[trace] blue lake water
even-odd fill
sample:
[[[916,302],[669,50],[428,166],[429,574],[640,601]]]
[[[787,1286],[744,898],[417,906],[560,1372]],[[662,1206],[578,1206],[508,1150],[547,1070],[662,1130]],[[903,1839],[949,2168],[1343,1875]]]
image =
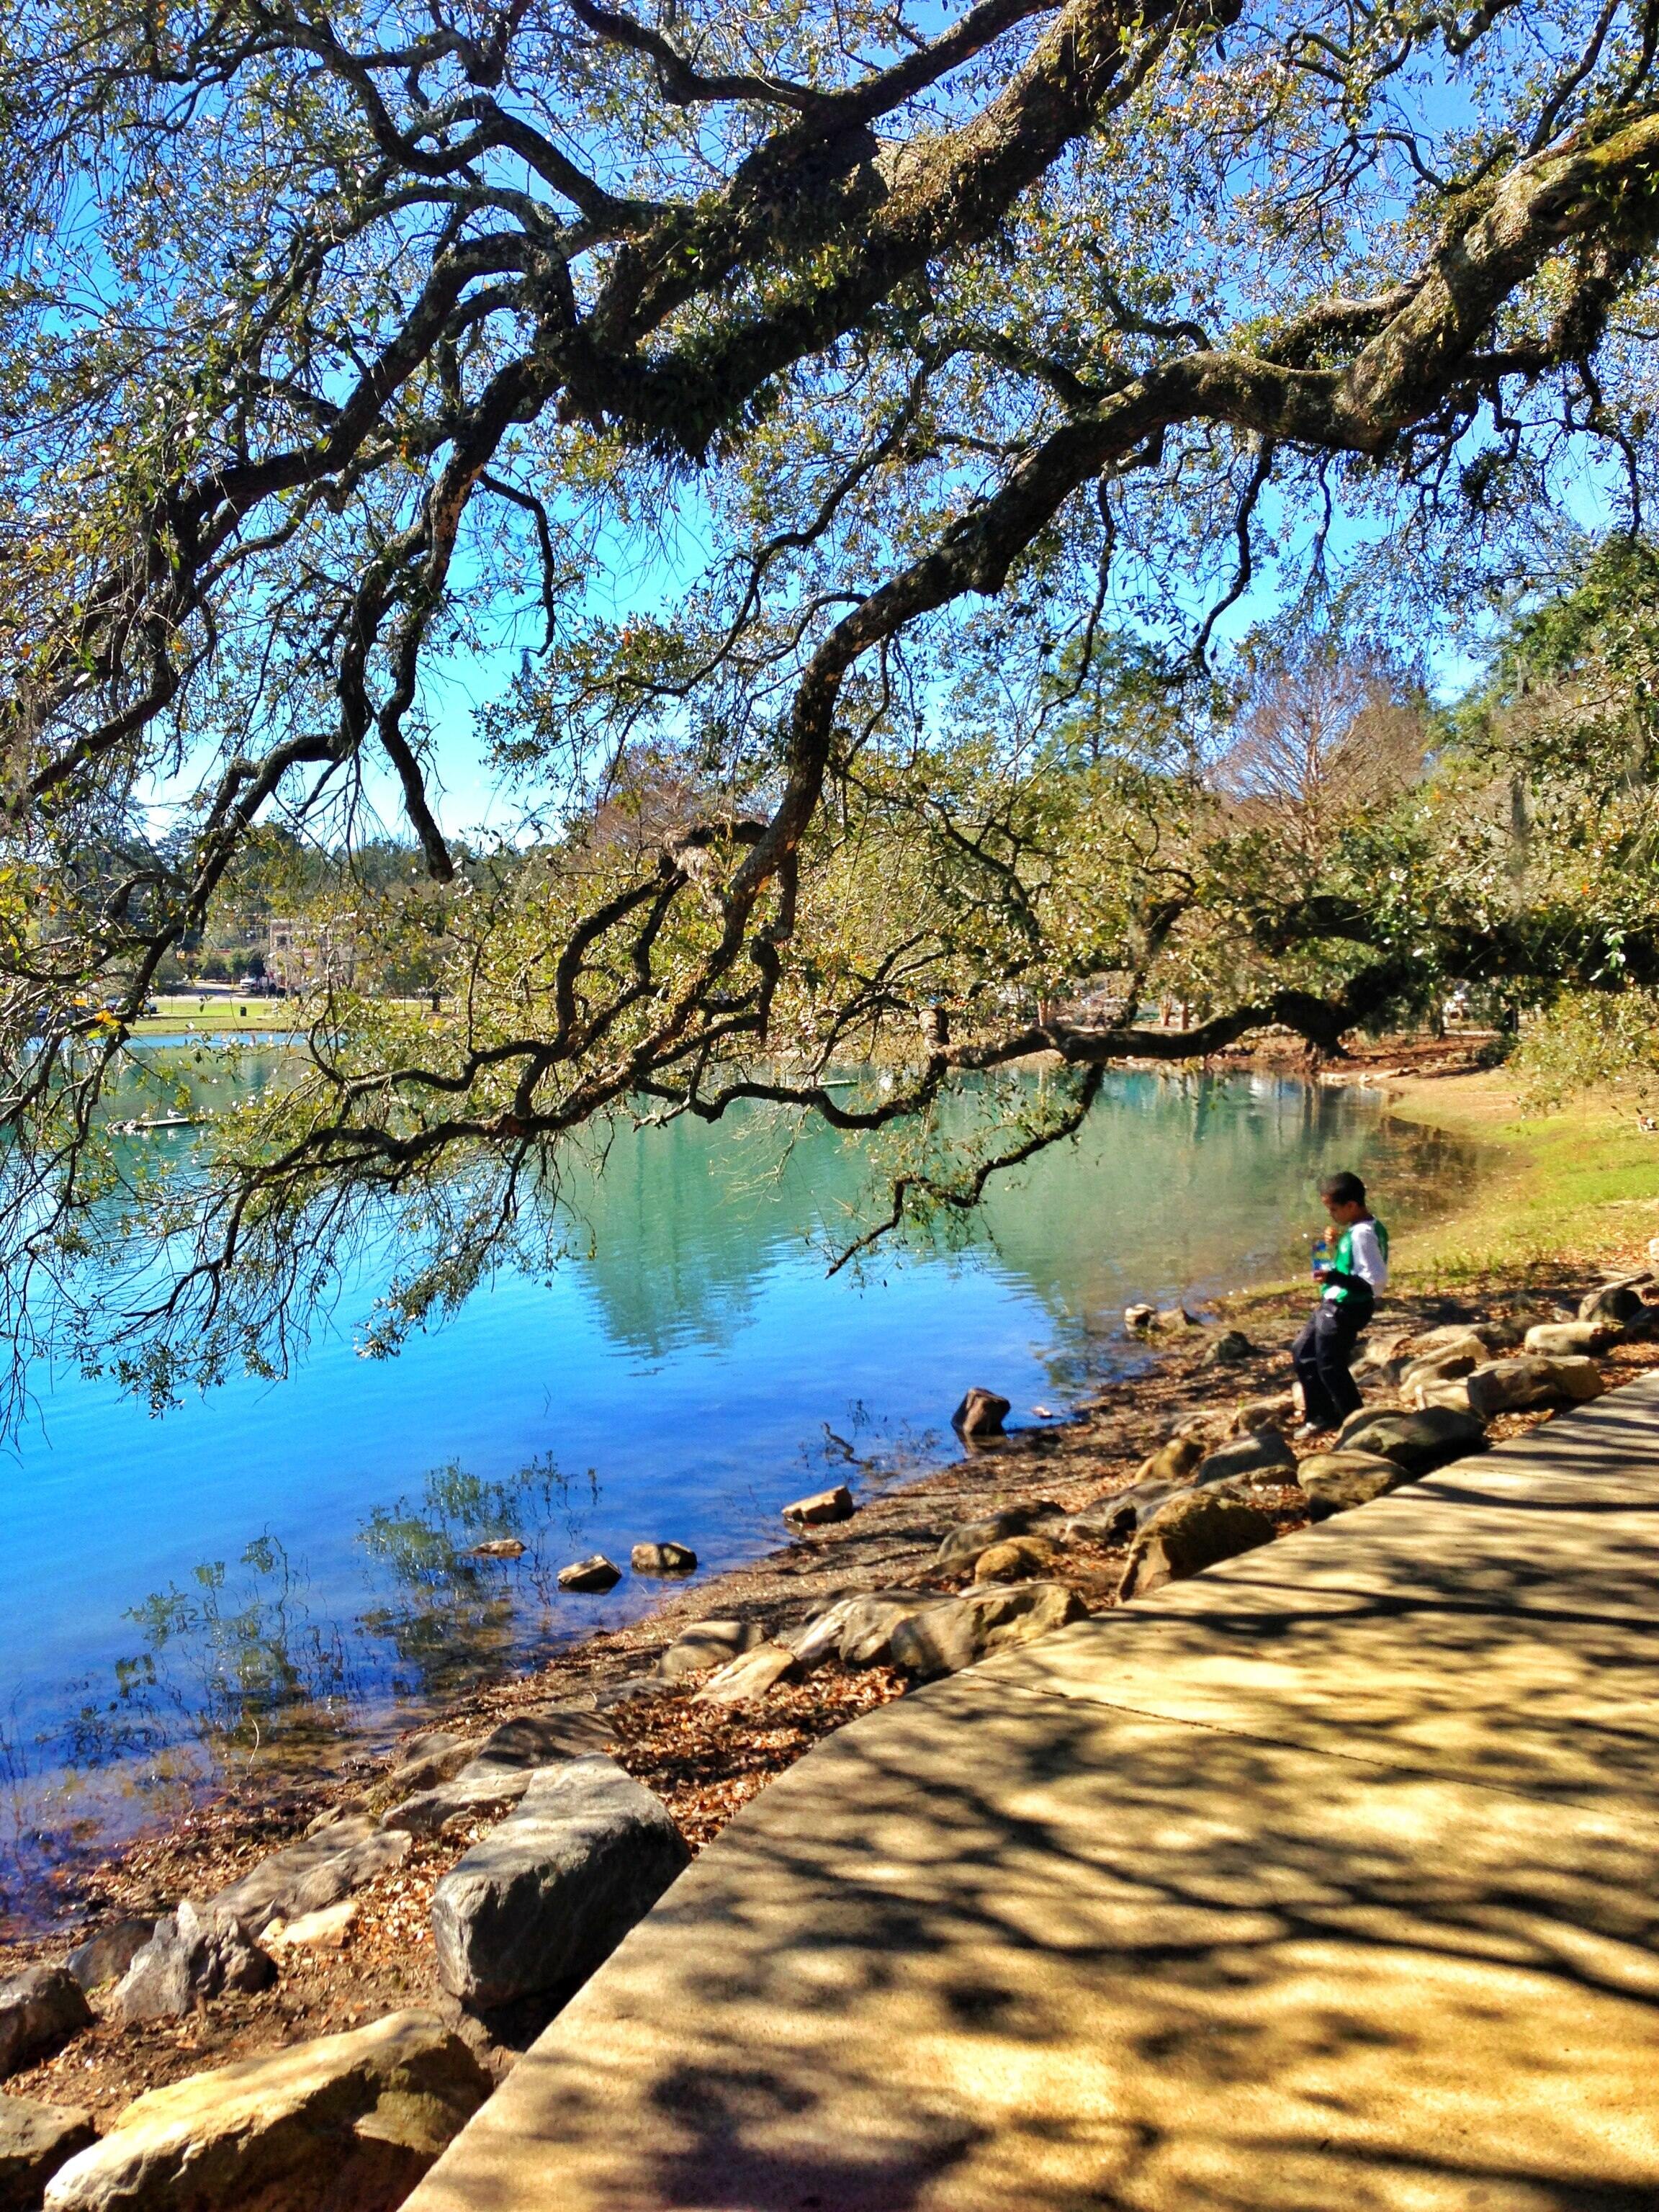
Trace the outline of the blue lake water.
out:
[[[823,1231],[858,1217],[862,1164],[828,1132],[809,1130],[781,1162],[770,1124],[708,1131],[684,1121],[619,1140],[599,1177],[570,1191],[582,1249],[547,1283],[503,1277],[447,1326],[384,1363],[356,1355],[349,1304],[285,1382],[238,1381],[158,1419],[105,1381],[37,1377],[38,1413],[1,1470],[8,1540],[0,1555],[0,1913],[46,1910],[62,1870],[250,1758],[314,1761],[406,1721],[477,1680],[648,1606],[662,1586],[628,1577],[604,1599],[559,1594],[557,1568],[597,1548],[624,1565],[635,1540],[668,1537],[693,1546],[708,1573],[781,1541],[781,1505],[839,1479],[866,1491],[951,1456],[950,1411],[971,1382],[1004,1391],[1026,1422],[1138,1356],[1120,1332],[1126,1302],[1212,1294],[1285,1271],[1319,1218],[1314,1182],[1334,1165],[1358,1166],[1395,1222],[1429,1209],[1468,1164],[1441,1139],[1382,1120],[1367,1097],[1261,1077],[1171,1079],[1116,1076],[1082,1135],[997,1187],[962,1251],[885,1250],[859,1274],[826,1275]],[[528,1547],[512,1564],[468,1559],[479,1540],[510,1533]]]

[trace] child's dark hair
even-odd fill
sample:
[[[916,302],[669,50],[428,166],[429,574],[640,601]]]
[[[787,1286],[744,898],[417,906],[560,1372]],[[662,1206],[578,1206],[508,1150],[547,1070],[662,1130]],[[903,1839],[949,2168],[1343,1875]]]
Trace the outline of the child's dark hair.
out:
[[[1364,1206],[1366,1202],[1366,1189],[1363,1180],[1352,1171],[1340,1171],[1327,1176],[1320,1184],[1320,1195],[1322,1200],[1340,1204],[1355,1203]]]

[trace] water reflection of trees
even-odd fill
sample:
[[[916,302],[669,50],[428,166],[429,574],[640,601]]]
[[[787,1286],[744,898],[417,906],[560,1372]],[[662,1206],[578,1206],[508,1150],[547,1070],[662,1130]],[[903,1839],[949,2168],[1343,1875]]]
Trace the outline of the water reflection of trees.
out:
[[[371,1559],[392,1578],[394,1595],[364,1612],[361,1626],[396,1656],[392,1686],[400,1697],[436,1699],[455,1694],[536,1632],[550,1632],[558,1567],[585,1540],[587,1519],[600,1500],[596,1472],[572,1479],[544,1455],[504,1481],[483,1480],[453,1463],[431,1472],[423,1480],[418,1503],[404,1498],[370,1513],[360,1538]],[[526,1547],[517,1559],[479,1559],[474,1547],[509,1536]]]
[[[171,1805],[240,1761],[301,1768],[326,1759],[375,1714],[401,1705],[427,1707],[460,1693],[511,1658],[538,1626],[549,1629],[558,1565],[581,1540],[599,1493],[592,1471],[574,1480],[543,1456],[505,1480],[484,1480],[453,1463],[428,1473],[416,1492],[373,1510],[358,1530],[374,1595],[353,1617],[343,1613],[333,1592],[315,1595],[306,1568],[268,1531],[248,1544],[234,1566],[209,1560],[126,1612],[141,1640],[52,1738],[36,1741],[71,1795],[134,1797],[150,1813]],[[510,1535],[526,1546],[519,1559],[478,1559],[475,1546]],[[93,1785],[103,1773],[112,1786],[100,1792]]]

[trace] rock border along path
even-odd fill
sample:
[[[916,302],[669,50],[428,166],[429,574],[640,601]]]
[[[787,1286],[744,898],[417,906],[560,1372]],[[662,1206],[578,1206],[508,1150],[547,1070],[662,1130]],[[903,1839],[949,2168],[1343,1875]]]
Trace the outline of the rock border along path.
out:
[[[1659,2183],[1659,1376],[1360,1508],[885,1706],[820,1744],[723,1832],[555,2021],[410,2198],[409,2212],[1653,2212]]]

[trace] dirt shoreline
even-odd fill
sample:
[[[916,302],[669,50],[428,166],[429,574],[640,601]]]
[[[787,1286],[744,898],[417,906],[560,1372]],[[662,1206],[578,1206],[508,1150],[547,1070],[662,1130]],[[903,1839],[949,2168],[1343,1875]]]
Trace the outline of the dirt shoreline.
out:
[[[1257,1350],[1237,1364],[1212,1364],[1214,1325],[1158,1340],[1140,1365],[1097,1388],[1066,1417],[969,1449],[962,1459],[872,1496],[849,1521],[805,1534],[744,1565],[672,1587],[647,1614],[562,1649],[531,1672],[480,1686],[404,1735],[401,1749],[352,1755],[331,1778],[255,1772],[176,1820],[113,1850],[82,1884],[74,1921],[4,1947],[1,1973],[62,1955],[82,1935],[123,1916],[151,1916],[214,1893],[337,1807],[390,1802],[375,1789],[412,1740],[438,1729],[475,1738],[515,1714],[561,1703],[593,1706],[620,1685],[651,1677],[659,1654],[694,1620],[740,1620],[783,1636],[842,1596],[891,1588],[946,1593],[964,1580],[938,1567],[938,1545],[949,1528],[998,1509],[1047,1500],[1073,1513],[1128,1484],[1144,1458],[1185,1420],[1288,1388],[1287,1344],[1308,1310],[1306,1287],[1279,1285],[1240,1292],[1213,1308],[1210,1320],[1246,1331]],[[9,2077],[4,2092],[84,2106],[106,2124],[141,2090],[416,2004],[433,2008],[461,2028],[501,2073],[546,2017],[471,2021],[438,1985],[428,1926],[435,1884],[490,1822],[484,1820],[415,1848],[408,1860],[360,1892],[357,1912],[340,1948],[284,1952],[276,1986],[258,1996],[225,1996],[189,2019],[123,2027],[108,2016],[108,1990],[92,1998],[98,2021],[54,2057]],[[829,1732],[908,1688],[895,1670],[830,1666],[781,1683],[763,1701],[737,1708],[692,1701],[696,1680],[647,1686],[606,1710],[611,1755],[662,1798],[695,1851],[763,1786]],[[1499,1314],[1529,1299],[1574,1303],[1595,1271],[1565,1263],[1451,1296],[1433,1286],[1387,1299],[1373,1324],[1376,1334]],[[1113,1602],[1124,1553],[1120,1547],[1068,1545],[1059,1572],[1092,1612]],[[1659,1364],[1659,1341],[1619,1346],[1601,1361],[1611,1385]],[[1307,1518],[1304,1495],[1293,1481],[1252,1493],[1285,1530]],[[1547,1414],[1504,1415],[1491,1425],[1493,1437],[1521,1431]],[[1401,1068],[1399,1054],[1382,1052],[1377,1064]],[[1611,1249],[1608,1264],[1646,1258]]]

